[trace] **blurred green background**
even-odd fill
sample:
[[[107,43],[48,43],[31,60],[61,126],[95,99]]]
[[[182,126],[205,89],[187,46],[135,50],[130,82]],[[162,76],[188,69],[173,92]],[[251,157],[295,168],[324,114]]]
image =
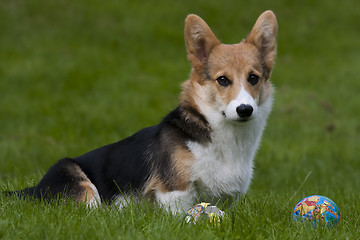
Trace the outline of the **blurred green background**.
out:
[[[354,199],[359,199],[360,173],[360,162],[357,154],[360,143],[359,105],[360,101],[360,17],[358,1],[280,1],[169,1],[61,0],[1,0],[0,5],[0,179],[2,189],[17,188],[36,183],[47,168],[63,156],[74,157],[100,146],[117,141],[146,126],[157,124],[168,112],[177,106],[181,83],[188,78],[191,69],[186,57],[183,34],[184,20],[189,13],[198,14],[206,21],[220,40],[225,43],[237,43],[247,36],[258,16],[267,9],[273,10],[277,16],[279,25],[278,54],[271,81],[276,88],[275,103],[256,161],[255,177],[249,193],[278,193],[288,197],[294,204],[304,196],[317,193],[341,200],[340,207],[351,209]]]

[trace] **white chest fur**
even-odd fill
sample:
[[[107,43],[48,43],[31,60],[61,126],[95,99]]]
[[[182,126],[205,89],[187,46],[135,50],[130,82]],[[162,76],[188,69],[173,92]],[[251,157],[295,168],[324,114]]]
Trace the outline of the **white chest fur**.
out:
[[[192,181],[199,185],[198,194],[203,194],[210,197],[220,197],[226,195],[234,196],[238,194],[243,194],[247,191],[251,181],[253,170],[253,160],[259,145],[264,127],[271,108],[271,100],[259,108],[259,115],[254,119],[245,123],[234,123],[226,121],[218,122],[213,128],[211,143],[203,144],[189,141],[187,145],[190,150],[195,156],[195,160],[192,169]]]

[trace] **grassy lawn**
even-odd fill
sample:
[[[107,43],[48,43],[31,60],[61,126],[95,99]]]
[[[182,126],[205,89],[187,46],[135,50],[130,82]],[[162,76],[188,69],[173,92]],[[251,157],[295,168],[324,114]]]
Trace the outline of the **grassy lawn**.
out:
[[[122,0],[96,1],[2,0],[0,7],[0,190],[13,190],[36,184],[45,172],[56,160],[66,156],[75,157],[95,148],[117,141],[146,126],[156,124],[171,110],[177,106],[181,82],[188,78],[191,69],[186,57],[183,35],[184,20],[187,14],[196,13],[205,19],[218,37],[225,43],[237,43],[248,34],[256,19],[264,10],[272,9],[277,16],[279,24],[278,55],[271,82],[276,86],[275,104],[256,159],[255,175],[249,192],[230,209],[225,209],[226,214],[220,227],[205,221],[195,225],[184,223],[184,215],[173,216],[147,202],[140,206],[133,204],[121,211],[108,206],[93,210],[57,201],[49,204],[37,201],[27,201],[0,196],[0,239],[265,239],[355,239],[360,237],[360,162],[356,154],[360,144],[359,106],[360,102],[360,27],[359,2],[355,0],[343,1],[259,1],[138,1]],[[300,199],[313,194],[324,195],[334,200],[341,209],[342,221],[335,228],[324,229],[296,223],[290,220],[291,210]]]

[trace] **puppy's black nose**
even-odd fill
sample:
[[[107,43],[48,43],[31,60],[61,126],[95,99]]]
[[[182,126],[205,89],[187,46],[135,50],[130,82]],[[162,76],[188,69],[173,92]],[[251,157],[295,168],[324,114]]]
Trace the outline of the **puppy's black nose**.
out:
[[[244,104],[242,104],[236,108],[236,110],[238,114],[241,118],[247,118],[251,116],[253,111],[253,107],[250,105]]]

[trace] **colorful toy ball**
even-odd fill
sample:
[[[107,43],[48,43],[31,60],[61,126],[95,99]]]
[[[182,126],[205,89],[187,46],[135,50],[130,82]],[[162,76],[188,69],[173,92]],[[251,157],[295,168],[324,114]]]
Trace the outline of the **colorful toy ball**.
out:
[[[319,224],[327,227],[334,226],[340,221],[341,217],[340,210],[336,204],[330,199],[326,197],[318,195],[313,195],[303,199],[298,203],[296,205],[292,213],[292,217],[294,220],[301,221],[305,220],[311,222],[315,225]]]
[[[185,219],[187,223],[191,222],[195,224],[197,222],[202,219],[207,219],[213,222],[217,223],[217,225],[219,225],[221,220],[220,218],[224,216],[224,212],[215,206],[212,206],[208,203],[203,202],[201,203],[196,205],[188,210],[186,214],[186,218]]]

